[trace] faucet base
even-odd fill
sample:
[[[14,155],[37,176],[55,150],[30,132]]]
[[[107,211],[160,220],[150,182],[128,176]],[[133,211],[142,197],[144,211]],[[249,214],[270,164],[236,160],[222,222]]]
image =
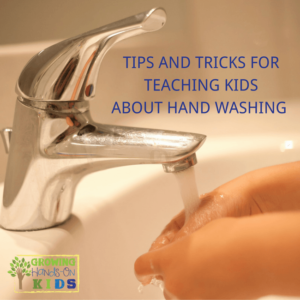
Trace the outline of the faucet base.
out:
[[[0,224],[0,228],[1,228],[8,231],[19,232],[26,232],[37,231],[49,229],[57,227],[63,225],[69,221],[72,218],[72,214],[70,214],[68,218],[65,220],[59,223],[57,223],[48,227],[35,228],[29,229],[15,229],[7,228],[1,225]]]

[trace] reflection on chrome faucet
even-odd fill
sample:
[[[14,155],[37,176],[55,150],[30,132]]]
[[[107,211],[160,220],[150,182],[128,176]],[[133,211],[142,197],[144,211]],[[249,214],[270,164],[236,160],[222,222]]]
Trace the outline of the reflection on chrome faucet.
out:
[[[104,55],[113,44],[125,38],[146,32],[158,30],[164,25],[166,18],[164,10],[157,8],[97,29],[54,45],[37,54],[23,70],[17,84],[17,98],[4,191],[0,222],[2,227],[13,230],[33,230],[46,228],[65,222],[70,215],[76,186],[83,176],[90,173],[115,167],[136,164],[162,164],[166,172],[176,172],[184,170],[197,163],[195,152],[205,142],[205,136],[200,134],[108,125],[95,123],[90,116],[88,100],[95,96],[95,85],[99,67]]]

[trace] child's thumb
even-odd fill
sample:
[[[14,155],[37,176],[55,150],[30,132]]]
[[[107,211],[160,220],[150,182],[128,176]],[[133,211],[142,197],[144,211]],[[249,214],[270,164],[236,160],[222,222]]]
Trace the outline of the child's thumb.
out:
[[[165,251],[164,247],[160,249],[154,250],[140,256],[136,261],[134,266],[137,279],[144,284],[146,284],[150,282],[153,277],[158,275],[163,276],[163,273],[162,268],[163,270],[162,262],[165,262],[162,258],[163,255]]]

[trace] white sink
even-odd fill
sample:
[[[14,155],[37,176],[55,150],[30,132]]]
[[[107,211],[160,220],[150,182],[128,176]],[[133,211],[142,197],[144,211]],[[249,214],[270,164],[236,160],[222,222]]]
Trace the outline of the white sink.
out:
[[[112,169],[86,176],[77,188],[73,210],[73,214],[70,220],[61,226],[41,231],[19,232],[0,230],[1,250],[1,283],[0,297],[6,299],[26,299],[30,298],[41,299],[58,299],[58,294],[14,294],[14,288],[15,278],[9,278],[6,271],[12,256],[23,254],[80,254],[80,293],[67,294],[59,294],[59,298],[66,299],[159,299],[163,298],[161,291],[155,287],[149,287],[144,290],[143,294],[139,294],[137,288],[139,284],[135,278],[133,270],[134,261],[140,254],[144,253],[169,220],[183,207],[173,175],[164,173],[160,165],[141,165]],[[258,133],[252,136],[248,134],[242,135],[242,129],[238,129],[234,135],[220,136],[217,131],[209,136],[203,148],[198,151],[198,164],[195,166],[199,192],[204,193],[233,178],[251,170],[266,166],[298,160],[300,151],[300,131],[278,131],[279,125],[267,133]],[[193,124],[194,130],[190,128],[183,129],[197,132],[206,133]],[[130,126],[143,126],[143,119]],[[293,120],[289,115],[289,122],[297,122],[296,113]],[[32,284],[32,281],[25,279],[23,285]],[[3,183],[0,192],[2,196]],[[211,116],[215,118],[222,116]]]

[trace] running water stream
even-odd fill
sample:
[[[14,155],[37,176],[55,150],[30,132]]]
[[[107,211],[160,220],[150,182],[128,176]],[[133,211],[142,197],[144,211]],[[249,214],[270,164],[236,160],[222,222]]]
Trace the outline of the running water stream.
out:
[[[194,213],[198,206],[200,202],[196,181],[195,170],[193,166],[192,166],[187,169],[183,171],[174,173],[176,179],[179,187],[179,189],[184,206],[185,210],[185,221],[186,223],[190,216]],[[153,277],[150,283],[151,284],[158,287],[163,291],[164,287],[164,282]],[[138,288],[139,293],[143,292],[144,287],[141,283]]]
[[[185,222],[189,219],[190,215],[196,210],[198,206],[200,201],[196,181],[195,170],[193,166],[192,166],[187,169],[183,171],[175,173],[174,174],[176,178],[179,188],[182,200],[184,205],[185,211]]]

